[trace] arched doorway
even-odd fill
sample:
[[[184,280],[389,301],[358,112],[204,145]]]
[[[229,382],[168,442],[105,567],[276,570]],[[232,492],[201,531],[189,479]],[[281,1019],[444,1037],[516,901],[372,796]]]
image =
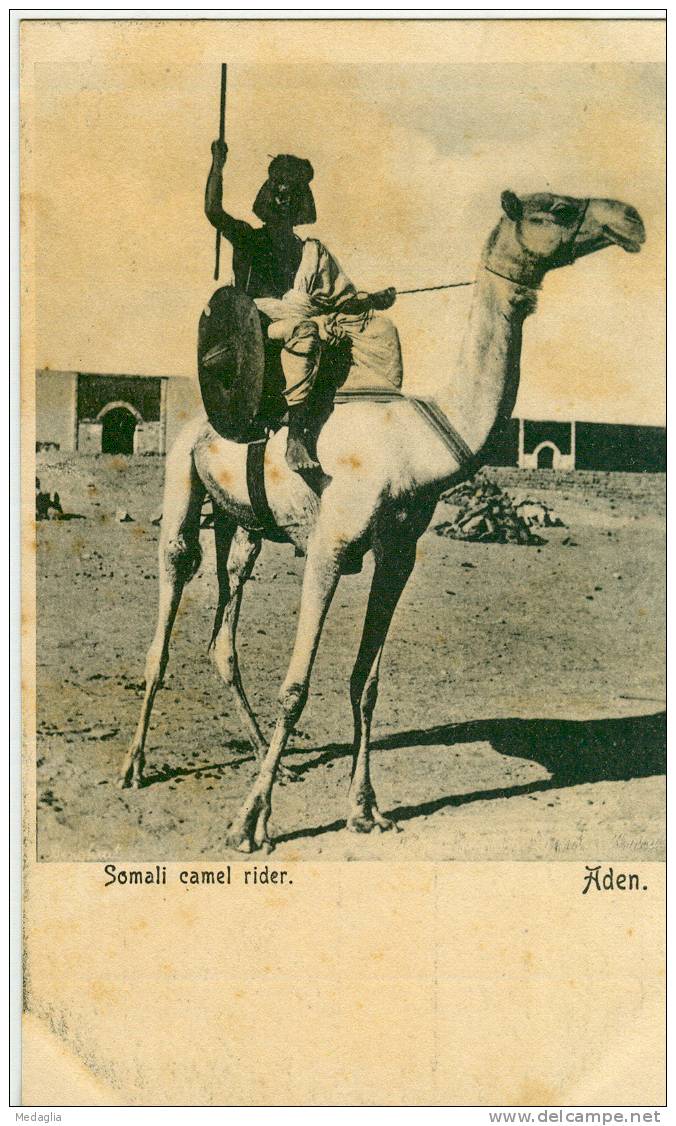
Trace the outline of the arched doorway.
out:
[[[542,444],[536,452],[537,456],[537,468],[542,469],[552,469],[557,465],[560,457],[560,450],[552,443],[548,442]]]
[[[101,423],[101,449],[102,453],[121,454],[134,454],[134,438],[137,425],[142,419],[139,413],[127,403],[116,402],[107,405],[100,413],[97,420]]]

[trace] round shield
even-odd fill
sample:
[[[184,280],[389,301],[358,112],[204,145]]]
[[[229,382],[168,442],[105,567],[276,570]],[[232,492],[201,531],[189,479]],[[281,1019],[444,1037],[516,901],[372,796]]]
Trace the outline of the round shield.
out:
[[[200,317],[198,335],[198,373],[203,402],[210,422],[221,436],[236,441],[251,441],[263,394],[265,359],[264,342],[258,310],[249,296],[232,287],[222,287],[215,292]]]

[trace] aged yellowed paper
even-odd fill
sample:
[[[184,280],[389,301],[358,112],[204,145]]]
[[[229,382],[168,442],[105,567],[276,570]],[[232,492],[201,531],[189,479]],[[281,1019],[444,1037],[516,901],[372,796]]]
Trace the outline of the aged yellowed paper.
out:
[[[24,1105],[253,1105],[654,1106],[664,1103],[664,24],[658,20],[474,20],[24,20],[21,25],[21,367],[23,518]]]

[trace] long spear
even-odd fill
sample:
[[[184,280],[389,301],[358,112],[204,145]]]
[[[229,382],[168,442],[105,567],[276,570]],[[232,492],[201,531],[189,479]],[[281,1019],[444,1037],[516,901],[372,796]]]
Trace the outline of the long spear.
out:
[[[220,142],[223,143],[225,139],[225,117],[227,85],[227,64],[223,63],[221,69],[220,104],[219,135]],[[215,260],[214,279],[219,280],[220,252],[221,231],[217,228],[215,243]]]

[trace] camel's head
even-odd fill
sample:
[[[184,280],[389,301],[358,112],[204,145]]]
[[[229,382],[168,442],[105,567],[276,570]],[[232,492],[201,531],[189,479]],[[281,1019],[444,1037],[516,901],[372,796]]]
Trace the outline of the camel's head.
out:
[[[636,209],[622,202],[606,199],[581,199],[549,193],[538,193],[519,197],[514,192],[504,191],[501,198],[504,216],[489,245],[490,254],[510,269],[523,267],[518,279],[529,285],[529,279],[538,283],[548,270],[572,263],[580,257],[614,244],[631,253],[637,253],[645,239],[644,225]]]

